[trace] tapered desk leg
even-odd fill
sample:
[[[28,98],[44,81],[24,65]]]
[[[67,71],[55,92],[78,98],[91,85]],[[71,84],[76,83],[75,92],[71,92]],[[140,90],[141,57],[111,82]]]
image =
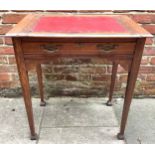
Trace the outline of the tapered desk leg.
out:
[[[46,102],[44,100],[43,85],[43,81],[42,72],[41,64],[38,64],[36,68],[38,81],[39,91],[41,100],[40,105],[41,106],[45,106],[46,104]]]
[[[142,54],[145,42],[145,38],[141,38],[143,39],[138,39],[136,47],[134,56],[132,62],[128,75],[127,85],[125,95],[124,104],[123,106],[122,117],[120,131],[117,136],[118,139],[120,140],[124,139],[124,132],[127,120],[129,110],[133,94],[136,81],[140,65]]]
[[[112,70],[111,81],[109,95],[109,99],[106,104],[108,106],[112,106],[113,105],[112,100],[114,90],[116,78],[118,66],[118,63],[117,62],[113,62]]]
[[[37,138],[37,134],[35,133],[35,129],[34,122],[33,113],[31,97],[29,82],[28,73],[24,62],[24,58],[22,52],[21,46],[21,42],[19,38],[13,38],[13,42],[15,51],[15,55],[17,63],[18,73],[19,71],[19,76],[20,80],[23,93],[23,94],[25,105],[26,110],[29,124],[30,129],[31,133],[31,140],[36,140]]]

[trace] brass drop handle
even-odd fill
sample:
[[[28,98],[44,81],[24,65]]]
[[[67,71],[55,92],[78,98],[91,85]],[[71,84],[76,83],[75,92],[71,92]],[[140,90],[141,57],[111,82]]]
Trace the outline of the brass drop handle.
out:
[[[62,45],[50,44],[43,44],[45,45],[41,45],[42,49],[47,52],[50,53],[54,53],[58,51],[58,50],[61,46]]]
[[[99,44],[97,45],[97,49],[101,50],[103,52],[108,53],[112,52],[112,50],[116,48],[117,46],[118,48],[118,44],[114,44],[109,43],[105,44]]]

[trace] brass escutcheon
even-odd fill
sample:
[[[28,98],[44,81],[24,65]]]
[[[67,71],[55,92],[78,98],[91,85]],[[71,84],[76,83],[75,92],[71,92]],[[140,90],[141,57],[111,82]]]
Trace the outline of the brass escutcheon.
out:
[[[113,51],[110,51],[114,49],[119,46],[117,45],[119,44],[114,44],[109,43],[105,44],[97,44],[97,49],[101,50],[103,52],[107,52],[108,53]]]
[[[58,51],[61,46],[62,45],[54,44],[45,44],[40,46],[44,49],[42,50],[46,50],[44,51],[51,53],[54,53]]]

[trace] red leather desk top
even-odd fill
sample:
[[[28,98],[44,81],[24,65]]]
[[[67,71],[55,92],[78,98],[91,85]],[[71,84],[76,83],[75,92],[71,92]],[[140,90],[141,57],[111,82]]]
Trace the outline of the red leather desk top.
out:
[[[119,22],[119,21],[112,17],[91,17],[93,16],[87,17],[79,17],[69,16],[67,17],[41,17],[34,28],[33,31],[40,32],[52,32],[57,33],[55,32],[73,33],[89,33],[94,32],[92,33],[107,32],[127,32],[126,28],[122,25]]]

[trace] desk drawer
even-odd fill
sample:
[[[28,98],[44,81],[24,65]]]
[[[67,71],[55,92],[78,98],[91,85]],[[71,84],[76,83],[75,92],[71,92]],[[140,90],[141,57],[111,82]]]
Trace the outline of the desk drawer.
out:
[[[47,54],[54,55],[95,55],[114,54],[118,54],[122,55],[123,54],[127,55],[131,55],[133,52],[135,48],[135,43],[62,43],[44,42],[26,42],[21,46],[23,46],[24,54],[34,54],[49,55]]]

